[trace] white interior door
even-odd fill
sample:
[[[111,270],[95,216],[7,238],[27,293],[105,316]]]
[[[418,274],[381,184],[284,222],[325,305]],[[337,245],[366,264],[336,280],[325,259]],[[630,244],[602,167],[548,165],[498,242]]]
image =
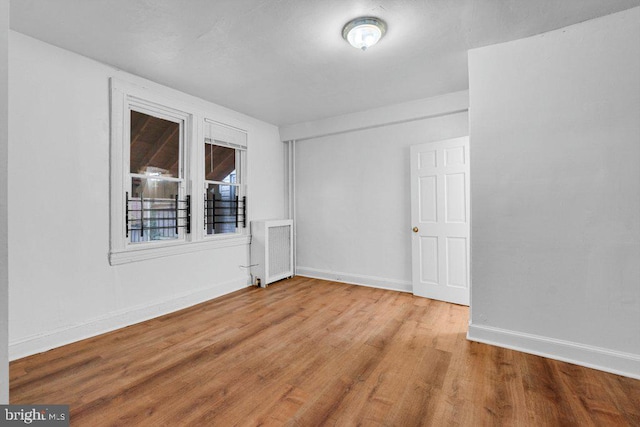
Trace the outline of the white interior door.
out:
[[[464,137],[419,145],[411,147],[411,172],[412,262],[413,293],[418,296],[441,300],[459,304],[469,305],[470,242],[469,154],[469,137]]]

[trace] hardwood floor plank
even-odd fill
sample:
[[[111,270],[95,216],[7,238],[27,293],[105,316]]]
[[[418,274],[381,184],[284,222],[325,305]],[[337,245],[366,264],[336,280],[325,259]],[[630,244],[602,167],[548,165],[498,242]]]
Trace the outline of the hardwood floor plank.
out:
[[[640,381],[505,349],[467,341],[468,308],[390,291],[298,277],[262,289],[249,288],[155,319],[10,363],[11,403],[70,404],[72,426],[233,426],[383,425],[387,426],[498,425],[533,426],[577,425],[618,426],[640,426]]]

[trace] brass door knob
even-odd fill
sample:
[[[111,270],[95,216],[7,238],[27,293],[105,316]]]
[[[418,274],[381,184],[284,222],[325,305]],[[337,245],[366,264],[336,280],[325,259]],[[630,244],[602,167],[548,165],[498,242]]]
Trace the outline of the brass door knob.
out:
[[[419,231],[418,227],[413,227],[412,231],[416,233]]]

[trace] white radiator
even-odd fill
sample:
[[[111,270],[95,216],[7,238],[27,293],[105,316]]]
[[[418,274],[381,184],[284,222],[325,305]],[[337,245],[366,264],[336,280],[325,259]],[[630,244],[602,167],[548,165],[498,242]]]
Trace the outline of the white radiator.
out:
[[[282,279],[293,276],[293,220],[265,220],[263,221],[251,221],[251,272],[254,284],[265,287],[269,284]]]

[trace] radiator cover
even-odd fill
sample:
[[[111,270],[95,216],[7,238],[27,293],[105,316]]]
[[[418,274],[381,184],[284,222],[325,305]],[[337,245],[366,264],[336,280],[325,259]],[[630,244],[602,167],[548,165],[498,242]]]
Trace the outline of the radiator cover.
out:
[[[264,287],[271,283],[288,277],[292,277],[294,273],[293,262],[293,220],[262,220],[250,222],[252,236],[250,248],[251,260],[251,272],[254,285],[259,281],[259,286]]]

